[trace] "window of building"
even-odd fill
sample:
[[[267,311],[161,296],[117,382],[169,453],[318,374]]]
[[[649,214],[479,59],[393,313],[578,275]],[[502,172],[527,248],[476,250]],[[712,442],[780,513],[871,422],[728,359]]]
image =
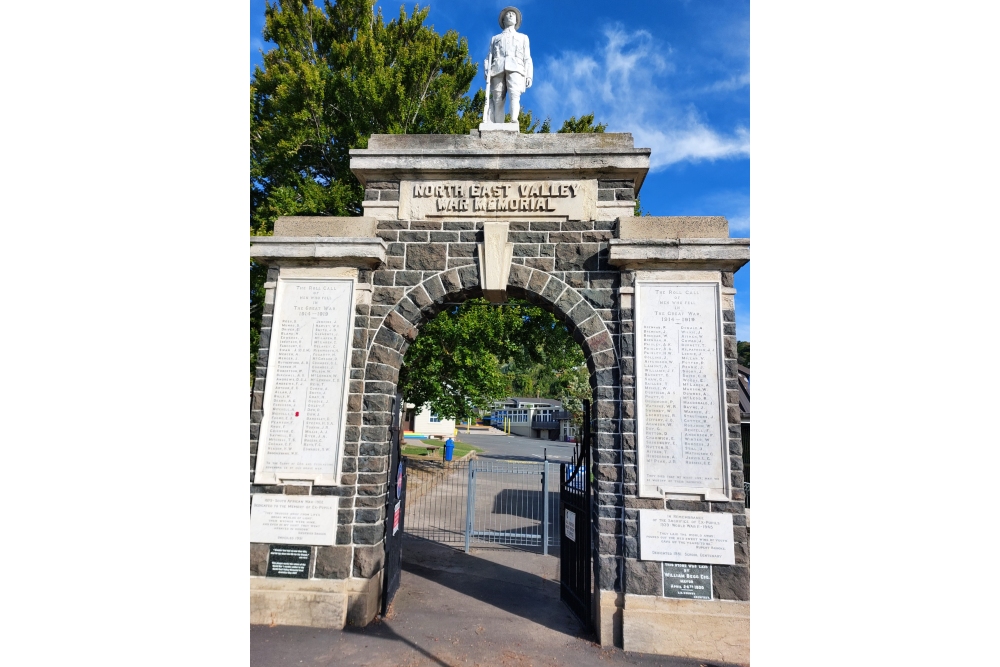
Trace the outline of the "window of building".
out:
[[[432,423],[438,423],[442,420],[441,419],[440,417],[432,413],[430,416],[429,421]]]

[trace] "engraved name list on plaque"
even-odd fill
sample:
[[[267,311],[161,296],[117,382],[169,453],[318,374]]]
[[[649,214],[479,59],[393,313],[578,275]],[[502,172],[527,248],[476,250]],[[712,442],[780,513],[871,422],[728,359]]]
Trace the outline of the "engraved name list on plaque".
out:
[[[337,485],[345,423],[351,335],[353,328],[354,300],[352,279],[313,278],[278,278],[266,376],[263,411],[254,483],[275,483],[279,480],[312,480],[314,484]]]
[[[730,496],[725,436],[725,409],[721,347],[719,283],[676,283],[639,281],[636,285],[637,407],[639,496],[660,497],[667,493],[696,494],[711,500],[725,500]]]

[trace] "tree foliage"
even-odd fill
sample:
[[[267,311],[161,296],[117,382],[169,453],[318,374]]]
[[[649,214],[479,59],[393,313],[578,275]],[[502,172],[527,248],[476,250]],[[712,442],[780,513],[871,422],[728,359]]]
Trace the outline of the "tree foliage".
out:
[[[399,15],[387,21],[371,0],[279,0],[266,3],[263,37],[274,44],[253,72],[250,88],[250,225],[252,234],[271,234],[276,218],[283,215],[361,215],[363,189],[350,170],[349,149],[366,147],[371,134],[465,134],[481,122],[486,99],[483,89],[468,96],[478,66],[469,56],[467,40],[452,30],[441,34],[424,24],[430,9],[417,6],[408,14],[402,6]],[[408,353],[414,360],[425,350],[439,350],[438,358],[427,357],[420,373],[405,372],[412,402],[430,401],[438,414],[464,416],[471,406],[482,407],[527,382],[551,392],[571,362],[559,350],[568,338],[564,328],[542,310],[522,304],[492,310],[470,305],[456,324],[445,314],[427,325]],[[251,262],[250,320],[251,374],[256,366],[266,270]],[[592,114],[566,120],[557,132],[604,132]],[[549,118],[540,121],[522,109],[518,119],[522,132],[552,132]],[[544,362],[549,370],[529,369]]]
[[[380,8],[376,13],[373,0],[341,0],[320,5],[309,0],[280,0],[266,5],[263,37],[276,45],[263,56],[263,67],[255,67],[250,88],[251,126],[251,228],[257,233],[269,233],[277,216],[300,214],[360,215],[363,191],[349,168],[349,149],[366,147],[372,133],[465,133],[480,122],[486,97],[482,90],[471,98],[466,95],[478,69],[469,57],[467,41],[452,30],[441,35],[424,24],[429,10],[415,7],[408,16],[402,7],[397,18],[385,22]]]
[[[748,368],[750,367],[750,341],[738,341],[737,345],[738,363]]]
[[[534,387],[540,376],[545,376],[545,390],[549,395],[558,394],[563,384],[584,365],[583,352],[564,326],[548,311],[524,301],[514,300],[502,305],[493,305],[482,299],[472,299],[439,314],[421,328],[421,332],[407,350],[400,374],[399,386],[405,400],[418,406],[428,404],[434,414],[447,418],[467,416],[525,388]]]

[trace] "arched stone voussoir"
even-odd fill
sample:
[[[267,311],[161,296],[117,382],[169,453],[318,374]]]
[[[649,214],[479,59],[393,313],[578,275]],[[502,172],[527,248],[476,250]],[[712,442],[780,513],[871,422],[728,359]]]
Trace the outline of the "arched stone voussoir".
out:
[[[385,318],[382,326],[396,333],[405,338],[411,339],[415,338],[415,326],[398,311],[394,310],[388,313]]]
[[[419,306],[408,296],[404,296],[396,305],[393,312],[398,313],[401,317],[417,328],[422,322],[424,317]]]

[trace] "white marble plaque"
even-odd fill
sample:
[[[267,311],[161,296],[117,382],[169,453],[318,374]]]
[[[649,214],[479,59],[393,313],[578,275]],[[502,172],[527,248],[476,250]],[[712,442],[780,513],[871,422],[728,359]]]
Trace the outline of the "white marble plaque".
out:
[[[719,283],[636,282],[636,333],[637,429],[639,496],[660,497],[667,493],[699,494],[714,500],[729,499],[729,487],[726,436],[724,371],[722,367]]]
[[[255,483],[273,483],[281,479],[309,479],[318,484],[337,485],[344,430],[354,309],[353,279],[315,278],[283,279],[279,277],[277,284],[255,476]]]
[[[401,181],[398,214],[399,219],[417,220],[451,218],[473,218],[486,219],[555,218],[569,220],[593,220],[596,214],[597,180],[466,181],[448,180],[444,181]]]
[[[293,496],[277,494],[253,494],[250,523],[250,542],[277,544],[332,546],[335,542],[338,505],[339,498],[335,496]]]
[[[733,522],[731,514],[666,510],[639,509],[640,560],[730,565],[735,564]]]

